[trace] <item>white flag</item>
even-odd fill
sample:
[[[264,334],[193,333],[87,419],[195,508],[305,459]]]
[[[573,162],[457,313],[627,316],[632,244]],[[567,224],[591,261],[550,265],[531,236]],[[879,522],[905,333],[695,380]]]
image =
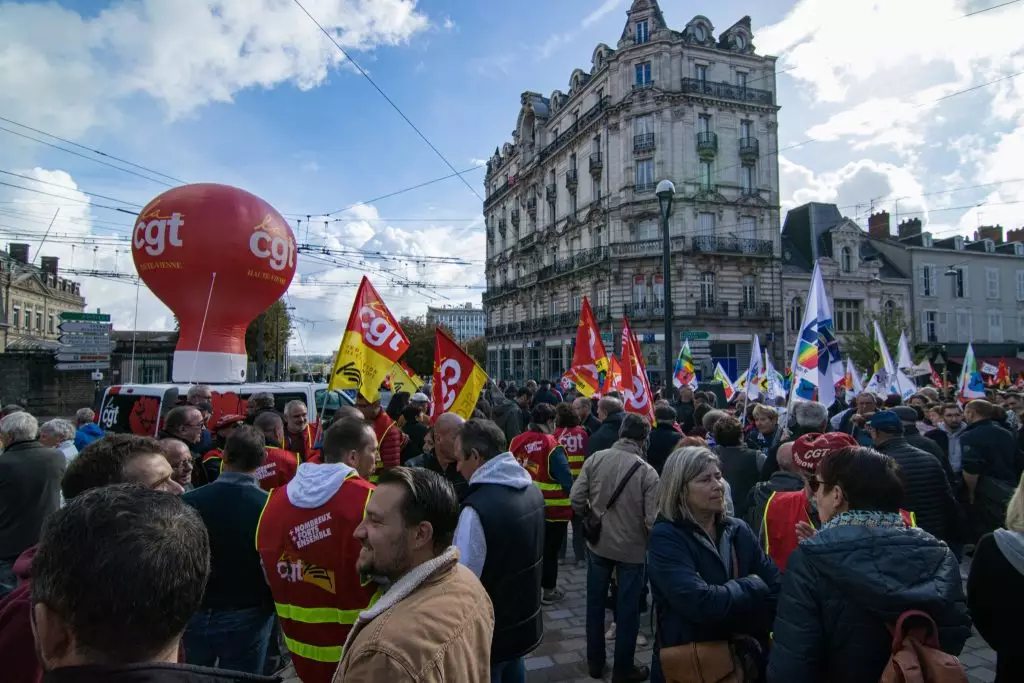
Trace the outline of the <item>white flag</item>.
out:
[[[758,335],[753,335],[750,362],[747,372],[745,373],[746,391],[746,396],[748,400],[757,400],[760,396],[760,378],[763,371],[761,358],[762,353]]]

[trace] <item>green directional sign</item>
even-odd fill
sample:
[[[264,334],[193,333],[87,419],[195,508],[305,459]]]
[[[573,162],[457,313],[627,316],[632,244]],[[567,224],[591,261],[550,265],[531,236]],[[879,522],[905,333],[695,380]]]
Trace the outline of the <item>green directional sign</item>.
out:
[[[600,336],[601,336],[602,341],[606,348],[613,343],[613,337],[612,333],[608,333],[602,332]]]
[[[70,321],[95,322],[110,322],[111,318],[109,314],[95,313],[85,313],[63,312],[60,315],[61,320]]]
[[[684,330],[679,333],[680,341],[691,340],[705,340],[710,338],[710,333],[702,330]]]

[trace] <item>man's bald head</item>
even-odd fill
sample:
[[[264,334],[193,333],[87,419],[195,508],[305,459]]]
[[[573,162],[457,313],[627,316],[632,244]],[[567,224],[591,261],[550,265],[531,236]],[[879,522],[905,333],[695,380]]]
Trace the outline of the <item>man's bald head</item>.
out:
[[[433,425],[434,439],[434,453],[440,464],[446,466],[455,459],[455,442],[465,420],[457,414],[451,413],[442,413]]]
[[[793,442],[788,442],[780,445],[777,451],[777,462],[780,470],[793,474],[797,474],[798,472],[793,463]]]
[[[252,425],[263,432],[268,446],[282,447],[284,439],[284,425],[282,417],[275,412],[265,411],[257,415]]]
[[[603,396],[598,403],[598,418],[603,421],[605,419],[610,415],[623,411],[623,405],[622,401],[612,396]]]

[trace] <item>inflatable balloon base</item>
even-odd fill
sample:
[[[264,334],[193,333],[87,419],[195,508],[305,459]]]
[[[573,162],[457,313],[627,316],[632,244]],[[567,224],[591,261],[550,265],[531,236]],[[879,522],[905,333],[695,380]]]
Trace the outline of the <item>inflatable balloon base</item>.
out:
[[[172,382],[180,383],[203,382],[215,381],[219,383],[240,383],[246,381],[248,359],[246,354],[226,353],[222,352],[175,350],[173,358]]]

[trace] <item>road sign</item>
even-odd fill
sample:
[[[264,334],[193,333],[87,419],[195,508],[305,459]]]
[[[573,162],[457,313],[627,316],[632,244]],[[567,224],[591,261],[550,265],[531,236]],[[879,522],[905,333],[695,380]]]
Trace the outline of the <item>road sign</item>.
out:
[[[111,357],[109,353],[92,354],[82,353],[56,353],[56,361],[63,363],[72,362],[79,363],[110,362]]]
[[[60,315],[61,321],[98,322],[109,323],[111,319],[110,315],[98,313],[93,314],[87,313],[62,312]]]
[[[80,371],[105,370],[110,368],[110,362],[96,362],[94,363],[59,363],[54,367],[58,371]]]
[[[112,329],[112,323],[80,321],[64,321],[59,324],[59,331],[67,333],[110,333]]]
[[[699,330],[684,330],[679,333],[679,337],[681,341],[686,340],[705,340],[710,338],[710,332]]]
[[[88,354],[102,354],[109,355],[115,348],[113,344],[91,343],[80,345],[63,345],[58,349],[57,353]]]

